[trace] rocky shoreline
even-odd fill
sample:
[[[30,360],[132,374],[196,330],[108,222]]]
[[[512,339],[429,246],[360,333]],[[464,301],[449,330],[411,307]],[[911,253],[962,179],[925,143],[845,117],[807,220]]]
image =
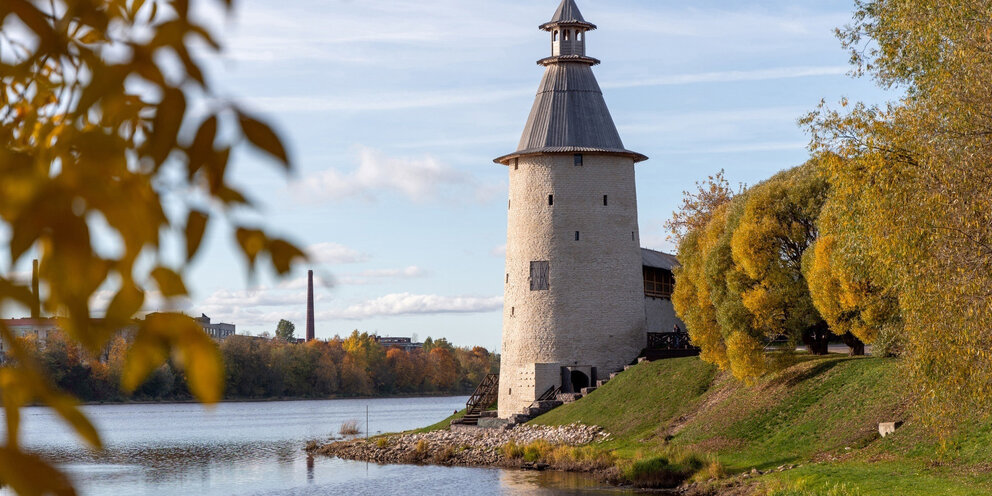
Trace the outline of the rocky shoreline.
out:
[[[461,429],[456,431],[442,430],[425,433],[384,435],[369,439],[352,439],[323,444],[312,442],[307,445],[308,453],[351,460],[388,464],[433,464],[449,466],[465,466],[542,469],[550,467],[546,464],[528,460],[524,457],[507,456],[504,447],[509,444],[524,446],[541,440],[554,446],[575,447],[608,440],[611,436],[600,427],[576,424],[561,426],[536,426],[520,425],[506,429]]]

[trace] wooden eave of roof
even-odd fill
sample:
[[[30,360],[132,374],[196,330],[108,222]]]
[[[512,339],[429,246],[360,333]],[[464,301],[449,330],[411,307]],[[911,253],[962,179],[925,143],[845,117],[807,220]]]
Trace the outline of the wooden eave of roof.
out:
[[[543,58],[537,61],[537,65],[546,66],[558,63],[583,63],[592,66],[598,65],[602,62],[596,58],[580,55],[560,55]]]
[[[597,30],[597,25],[585,21],[575,20],[564,20],[562,21],[554,21],[543,24],[539,26],[539,29],[546,31],[551,31],[556,28],[561,27],[580,27],[589,30]]]
[[[599,154],[604,155],[625,156],[631,158],[635,163],[648,160],[648,157],[640,153],[624,149],[610,149],[589,147],[569,146],[564,146],[560,147],[547,147],[530,149],[517,151],[494,159],[494,163],[502,165],[510,165],[512,159],[545,154],[585,154],[594,155]]]

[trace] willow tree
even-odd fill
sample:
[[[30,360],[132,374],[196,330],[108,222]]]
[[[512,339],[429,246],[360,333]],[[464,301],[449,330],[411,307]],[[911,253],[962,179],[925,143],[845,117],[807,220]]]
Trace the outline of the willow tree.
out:
[[[221,49],[208,28],[191,16],[189,0],[3,0],[0,9],[0,231],[8,233],[9,268],[32,256],[40,257],[41,305],[47,313],[58,315],[68,338],[93,355],[99,354],[143,306],[148,291],[158,291],[169,303],[188,294],[183,274],[200,247],[206,227],[215,217],[223,216],[250,269],[261,257],[279,273],[289,272],[291,262],[304,254],[296,247],[243,220],[251,202],[228,181],[231,149],[245,141],[270,155],[282,168],[289,168],[288,156],[273,130],[235,104],[216,97],[190,46],[195,44],[209,50]],[[21,449],[19,408],[36,402],[52,407],[91,447],[101,447],[100,435],[70,396],[55,389],[9,328],[0,324],[0,336],[9,346],[10,359],[0,371],[0,387],[6,423],[6,439],[0,448],[0,481],[22,494],[74,494],[69,481],[46,461]],[[216,402],[222,395],[223,369],[216,346],[191,318],[178,314],[167,314],[143,322],[128,350],[121,375],[124,388],[134,390],[169,358],[184,370],[191,391],[200,401]],[[34,297],[23,283],[0,275],[0,308],[14,303],[29,307]],[[91,319],[91,302],[98,289],[114,293],[102,320]],[[231,0],[202,0],[198,3],[230,7]],[[165,245],[185,246],[185,256],[177,257]],[[191,112],[192,102],[203,102],[203,112]]]
[[[697,192],[683,191],[683,204],[664,225],[672,234],[672,239],[678,243],[678,257],[681,265],[673,271],[677,282],[672,297],[672,301],[677,313],[686,324],[688,333],[693,343],[701,348],[701,358],[724,369],[730,368],[725,345],[706,275],[706,256],[711,250],[714,240],[713,231],[725,222],[728,205],[735,193],[722,171],[696,184]],[[742,185],[737,194],[743,191]]]
[[[828,150],[844,158],[829,165],[830,183],[849,206],[843,230],[859,230],[860,239],[841,238],[842,252],[862,253],[873,278],[896,292],[905,329],[906,362],[929,419],[954,419],[954,414],[992,413],[992,333],[992,228],[992,72],[992,3],[978,0],[907,2],[895,0],[858,1],[854,22],[838,33],[860,71],[872,75],[881,86],[906,90],[901,100],[886,107],[853,106],[853,110],[821,110],[808,118],[816,151]]]
[[[767,337],[786,336],[803,342],[813,354],[826,354],[829,335],[829,328],[813,304],[802,269],[805,252],[817,239],[817,221],[829,190],[828,183],[817,174],[813,162],[778,174],[750,191],[739,226],[734,232],[731,244],[734,263],[754,282],[742,291],[743,304],[753,316],[755,329]]]
[[[863,342],[877,344],[875,351],[886,348],[890,354],[898,347],[887,344],[894,340],[901,340],[902,330],[897,291],[874,278],[862,253],[858,253],[860,229],[846,229],[842,226],[851,224],[840,219],[841,212],[850,208],[845,199],[834,196],[827,200],[818,222],[820,235],[812,247],[808,249],[803,261],[803,270],[813,303],[832,331],[837,334],[851,334]],[[839,160],[835,156],[825,160]]]

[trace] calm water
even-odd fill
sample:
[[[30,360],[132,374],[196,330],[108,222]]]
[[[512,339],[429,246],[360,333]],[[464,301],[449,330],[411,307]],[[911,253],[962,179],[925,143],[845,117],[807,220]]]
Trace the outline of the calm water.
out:
[[[465,405],[466,397],[251,403],[225,403],[210,409],[193,404],[87,406],[84,410],[102,433],[106,449],[98,454],[85,449],[55,415],[45,408],[24,409],[22,441],[31,449],[57,462],[69,473],[83,496],[190,495],[432,495],[560,495],[627,494],[576,475],[488,469],[393,465],[385,466],[318,457],[309,459],[303,450],[306,440],[334,438],[343,422],[357,419],[364,431],[366,406],[370,413],[370,432],[393,432],[433,424]]]

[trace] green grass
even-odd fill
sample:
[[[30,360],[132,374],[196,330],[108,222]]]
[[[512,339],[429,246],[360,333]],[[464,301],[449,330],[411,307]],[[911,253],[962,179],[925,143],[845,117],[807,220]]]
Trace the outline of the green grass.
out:
[[[449,430],[450,428],[451,421],[464,417],[466,413],[466,409],[462,409],[454,414],[439,422],[426,427],[404,432],[408,434],[414,434],[425,433],[442,430]]]
[[[977,419],[952,437],[941,442],[910,417],[911,405],[901,387],[899,363],[896,359],[834,357],[803,358],[749,387],[693,357],[642,364],[624,373],[581,400],[559,408],[532,421],[537,424],[558,425],[576,422],[600,425],[615,436],[597,448],[612,453],[629,474],[654,471],[675,453],[714,460],[730,473],[775,469],[782,465],[802,465],[797,469],[770,473],[758,478],[757,495],[782,496],[957,495],[992,494],[992,424]],[[876,433],[878,422],[909,421],[893,435],[883,439]]]
[[[708,389],[716,374],[716,368],[693,358],[686,358],[645,363],[622,373],[578,402],[565,405],[535,419],[530,423],[542,425],[561,425],[577,422],[601,426],[614,436],[609,446],[617,449],[636,448],[642,443],[657,437],[659,426],[666,423],[680,412],[692,406]]]

